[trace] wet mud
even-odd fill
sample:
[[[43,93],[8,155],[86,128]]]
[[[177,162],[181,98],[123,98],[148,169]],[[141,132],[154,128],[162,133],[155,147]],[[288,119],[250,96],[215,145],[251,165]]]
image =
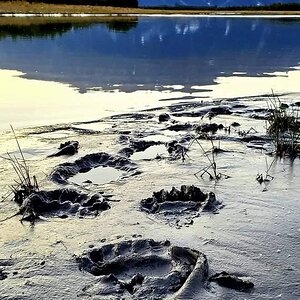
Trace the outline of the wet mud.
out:
[[[69,178],[79,173],[85,173],[89,171],[94,168],[100,167],[110,167],[127,172],[128,176],[132,175],[136,175],[138,173],[137,169],[137,165],[128,159],[124,157],[111,155],[104,152],[89,154],[77,160],[72,163],[64,163],[57,166],[50,175],[50,179],[55,182],[61,184],[67,184]]]
[[[240,291],[245,292],[249,292],[254,288],[254,284],[250,281],[246,279],[243,279],[237,276],[223,271],[223,272],[215,274],[209,278],[209,281],[218,283],[220,286]]]
[[[66,218],[71,215],[75,215],[80,217],[89,216],[96,216],[103,211],[110,209],[110,206],[105,197],[99,194],[89,195],[74,189],[56,189],[58,190],[46,191],[40,191],[33,193],[26,198],[20,206],[20,214],[23,214],[23,220],[27,220],[32,221],[41,217],[55,217]]]
[[[193,224],[193,218],[199,216],[201,212],[210,212],[217,213],[219,209],[223,206],[221,202],[217,200],[213,192],[204,193],[197,187],[193,186],[187,186],[183,185],[180,189],[173,187],[170,191],[162,190],[153,193],[152,197],[142,200],[140,204],[141,210],[147,213],[155,215],[167,221],[172,226],[179,228],[183,226],[188,226]]]
[[[61,145],[57,148],[60,149],[56,152],[48,156],[49,157],[55,157],[64,155],[68,155],[70,156],[76,154],[78,151],[79,145],[78,141],[67,141],[67,142],[60,144]]]
[[[294,278],[296,264],[295,260],[298,243],[295,210],[297,160],[294,170],[288,161],[275,161],[276,172],[270,167],[265,175],[266,162],[275,148],[265,128],[267,109],[229,99],[211,104],[186,102],[152,109],[151,114],[146,112],[117,115],[103,120],[110,125],[96,132],[81,125],[99,121],[24,130],[21,136],[21,144],[29,138],[35,139],[27,148],[32,149],[36,141],[42,141],[52,150],[61,143],[57,152],[52,154],[52,159],[36,158],[30,162],[33,172],[45,172],[46,180],[40,184],[42,189],[19,201],[20,213],[28,222],[49,217],[48,222],[40,222],[33,230],[38,237],[25,236],[29,254],[23,259],[28,267],[28,286],[21,283],[28,299],[38,291],[40,296],[46,280],[50,299],[171,299],[252,299],[275,298],[284,290],[283,299],[297,299],[298,293],[280,283],[281,273],[270,268],[274,264],[279,271],[289,261],[285,271],[286,280]],[[48,236],[43,240],[46,232],[51,238],[51,250],[56,256],[47,258],[53,265],[48,273],[39,266],[30,266],[32,247],[43,242],[38,258],[42,262],[49,246]],[[123,172],[120,176],[126,180],[108,180],[100,184],[94,179],[76,183],[75,176],[80,175],[87,176],[89,172],[104,170],[103,176],[96,172],[96,177],[108,177],[109,168]],[[9,299],[14,282],[13,272],[0,262],[0,280],[6,285],[4,294]],[[146,159],[133,157],[158,146],[166,149],[166,155]],[[18,236],[12,243],[8,237],[2,251],[7,254],[16,248],[20,254],[25,246],[19,246]],[[204,169],[215,163],[218,178],[193,176]],[[9,218],[8,223],[2,222],[4,236],[11,224],[19,224],[19,219]],[[285,180],[289,187],[284,198],[280,181]],[[121,200],[111,207],[109,193]],[[77,258],[80,270],[72,258],[74,254],[82,253],[83,249],[89,249]],[[242,269],[253,278],[253,283],[248,277],[237,273]],[[8,166],[1,165],[1,173],[8,174]],[[59,293],[59,288],[66,289],[64,296]],[[91,153],[99,148],[107,152]],[[11,217],[11,209],[3,218]],[[277,290],[273,282],[280,282]],[[2,175],[3,182],[11,183]],[[204,252],[208,255],[210,270]],[[0,201],[1,208],[8,204]],[[24,228],[31,225],[23,221]],[[267,235],[270,243],[264,244]],[[60,277],[60,272],[70,272]],[[173,242],[157,242],[168,239]],[[290,173],[284,178],[287,168]],[[268,182],[264,178],[275,178]],[[60,280],[66,287],[59,286]],[[79,158],[77,151],[80,144]]]
[[[124,241],[116,244],[108,244],[98,248],[93,248],[77,258],[81,271],[89,272],[97,278],[93,283],[83,288],[82,295],[91,296],[101,296],[101,299],[165,299],[171,296],[177,296],[185,293],[185,289],[190,287],[193,280],[197,279],[198,287],[206,281],[208,276],[208,263],[205,255],[198,251],[183,247],[174,246],[168,241],[162,242],[146,239]]]

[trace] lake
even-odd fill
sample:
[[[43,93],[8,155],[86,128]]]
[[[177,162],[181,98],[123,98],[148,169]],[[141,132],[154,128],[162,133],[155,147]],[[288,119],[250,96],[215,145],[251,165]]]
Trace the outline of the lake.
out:
[[[212,92],[218,90],[214,97],[236,96],[243,94],[271,93],[271,89],[286,92],[295,88],[294,80],[286,77],[287,72],[292,72],[293,78],[298,75],[300,42],[299,38],[300,22],[298,18],[271,17],[267,18],[249,17],[159,17],[91,18],[72,19],[68,18],[0,18],[0,70],[14,70],[22,73],[0,71],[2,89],[1,113],[1,127],[8,123],[20,126],[65,121],[86,120],[110,114],[116,107],[121,111],[155,104],[161,99],[190,97],[203,97],[212,96]],[[232,84],[238,87],[235,94],[231,87],[215,86],[220,81],[228,81],[228,77],[234,78]],[[236,83],[238,78],[247,82],[239,92],[241,85]],[[263,77],[267,82],[254,83],[257,77]],[[281,74],[283,85],[273,77]],[[172,96],[165,94],[170,91],[175,92]],[[140,91],[149,91],[142,96]],[[244,77],[252,77],[248,82]],[[102,90],[111,92],[102,94]],[[99,104],[101,109],[95,112]],[[14,111],[12,116],[11,110],[12,106]],[[84,105],[88,100],[89,106]],[[117,103],[113,108],[112,102]],[[30,111],[31,117],[27,117]]]

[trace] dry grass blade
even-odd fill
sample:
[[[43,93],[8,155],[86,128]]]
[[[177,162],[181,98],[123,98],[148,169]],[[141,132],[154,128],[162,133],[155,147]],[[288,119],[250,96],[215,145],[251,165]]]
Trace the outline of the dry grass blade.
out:
[[[32,194],[38,192],[39,188],[37,180],[35,176],[31,176],[30,171],[28,164],[27,164],[16,134],[12,126],[11,127],[12,131],[17,144],[21,159],[19,159],[14,155],[7,153],[7,157],[1,157],[4,159],[8,160],[17,176],[17,180],[14,180],[14,184],[10,185],[10,193],[7,195],[13,195],[13,200],[21,206],[22,212],[21,211],[16,214],[23,214],[21,221],[27,219],[33,222],[38,217],[34,210],[30,204],[30,200],[24,207],[24,202],[26,198],[27,198]]]

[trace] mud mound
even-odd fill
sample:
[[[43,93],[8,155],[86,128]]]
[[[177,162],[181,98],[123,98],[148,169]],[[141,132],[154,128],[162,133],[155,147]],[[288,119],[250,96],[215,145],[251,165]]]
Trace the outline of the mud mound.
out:
[[[57,166],[50,176],[50,179],[57,183],[62,184],[66,184],[68,179],[69,178],[79,173],[84,173],[89,171],[94,168],[101,166],[106,167],[111,167],[120,170],[125,171],[129,173],[128,175],[133,175],[137,173],[137,165],[132,162],[128,159],[124,157],[117,156],[113,156],[104,152],[100,152],[102,153],[89,154],[79,159],[72,163],[64,163]]]
[[[254,288],[254,284],[251,281],[243,279],[234,275],[223,271],[223,272],[215,274],[209,278],[209,281],[218,283],[220,286],[244,292],[248,292],[252,290]]]
[[[192,129],[193,127],[193,125],[188,123],[183,123],[185,124],[177,124],[171,125],[165,128],[167,130],[179,132],[177,131],[188,131]]]
[[[32,194],[24,200],[20,207],[20,213],[24,214],[24,219],[33,220],[41,216],[58,216],[64,218],[69,215],[90,216],[96,216],[102,211],[110,209],[107,199],[99,194],[95,194],[90,197],[88,194],[82,193],[74,189],[56,189],[58,190],[46,191],[40,191]]]
[[[111,116],[110,118],[113,120],[123,119],[144,120],[149,120],[154,118],[155,116],[154,114],[136,113],[123,113],[125,114],[120,114]]]
[[[198,187],[182,185],[180,189],[173,187],[170,192],[163,189],[158,192],[154,192],[151,198],[143,199],[141,202],[141,210],[151,214],[158,214],[168,221],[169,225],[174,225],[180,228],[183,225],[191,225],[194,217],[198,216],[200,211],[214,212],[215,213],[222,207],[221,202],[215,199],[215,194],[211,192],[209,193],[203,193]]]
[[[0,280],[2,280],[6,279],[8,274],[2,270],[0,270]]]
[[[79,142],[77,141],[67,141],[67,142],[60,144],[59,148],[58,146],[58,151],[48,156],[49,157],[55,157],[65,155],[73,155],[77,153],[78,151],[79,146]]]
[[[102,247],[90,250],[82,255],[78,260],[81,270],[86,271],[99,278],[90,285],[83,288],[83,294],[91,296],[101,296],[101,299],[164,299],[171,296],[180,294],[197,280],[198,287],[207,279],[208,273],[208,264],[205,255],[197,251],[171,245],[169,241],[161,242],[150,240],[140,239],[142,240],[126,241],[115,244],[109,244]]]

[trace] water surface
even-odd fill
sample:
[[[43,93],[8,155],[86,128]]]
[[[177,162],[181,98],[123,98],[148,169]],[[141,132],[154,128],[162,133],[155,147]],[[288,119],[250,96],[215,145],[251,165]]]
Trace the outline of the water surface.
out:
[[[216,77],[237,74],[252,76],[281,71],[286,71],[299,64],[300,40],[299,41],[300,20],[296,18],[264,18],[254,17],[250,18],[216,17],[133,17],[121,19],[93,19],[89,22],[73,22],[69,19],[43,20],[30,19],[24,24],[4,18],[0,24],[0,69],[18,70],[24,72],[26,78],[31,78],[55,81],[70,84],[83,92],[89,89],[104,88],[132,91],[138,89],[161,87],[167,85],[183,85],[187,91],[194,85],[209,85],[214,83]]]

